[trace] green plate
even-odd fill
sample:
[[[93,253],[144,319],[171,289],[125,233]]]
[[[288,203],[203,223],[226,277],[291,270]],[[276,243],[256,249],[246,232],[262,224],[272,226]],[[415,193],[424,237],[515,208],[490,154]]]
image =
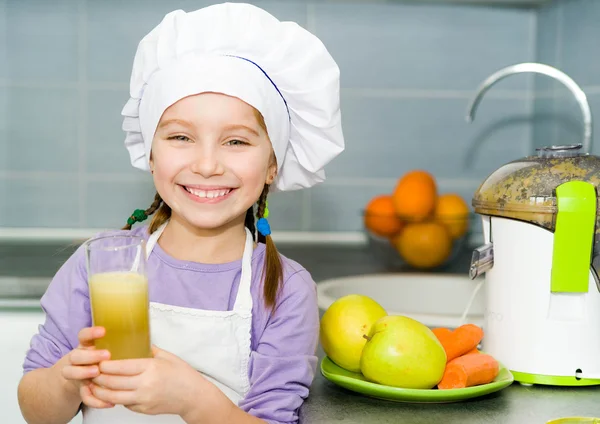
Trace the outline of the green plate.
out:
[[[443,390],[433,389],[406,389],[382,385],[368,381],[359,373],[354,373],[341,368],[325,356],[321,362],[321,372],[325,378],[335,384],[350,390],[375,398],[399,402],[428,403],[444,403],[461,401],[486,395],[503,389],[511,385],[514,380],[512,373],[501,364],[499,374],[494,381],[488,384],[460,389],[447,389]]]

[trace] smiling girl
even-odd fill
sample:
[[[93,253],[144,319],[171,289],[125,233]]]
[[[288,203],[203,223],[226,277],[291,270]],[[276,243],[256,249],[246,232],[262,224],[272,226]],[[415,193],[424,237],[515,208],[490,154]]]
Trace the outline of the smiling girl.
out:
[[[110,361],[110,352],[94,348],[94,341],[106,334],[102,327],[92,327],[84,248],[80,247],[58,271],[41,301],[47,319],[32,340],[24,362],[24,375],[18,389],[21,410],[28,423],[66,423],[82,409],[85,424],[134,423],[298,423],[298,410],[307,396],[316,370],[319,321],[315,285],[307,269],[278,253],[269,233],[267,198],[270,192],[308,188],[324,180],[323,167],[344,149],[339,106],[339,69],[321,42],[296,24],[279,21],[261,9],[247,4],[222,4],[191,12],[173,11],[140,42],[134,61],[129,100],[123,109],[125,141],[133,166],[151,172],[157,193],[149,209],[135,211],[123,230],[107,233],[139,235],[146,239],[153,358]],[[149,225],[132,226],[151,217]]]

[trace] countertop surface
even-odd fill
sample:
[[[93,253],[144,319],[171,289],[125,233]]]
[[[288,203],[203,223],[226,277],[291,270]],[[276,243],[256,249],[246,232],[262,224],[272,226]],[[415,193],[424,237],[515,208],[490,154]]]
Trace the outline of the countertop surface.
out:
[[[372,423],[443,424],[468,423],[542,424],[552,419],[570,416],[600,416],[600,387],[568,388],[564,387],[526,386],[515,383],[502,391],[483,397],[456,403],[438,404],[399,403],[369,398],[341,388],[329,382],[317,371],[310,393],[300,412],[302,423],[313,424],[343,423],[347,424]],[[0,245],[0,299],[39,299],[52,276],[77,246],[46,245]],[[353,275],[376,273],[405,272],[408,268],[385,257],[372,246],[282,245],[280,251],[305,266],[312,274],[317,283],[330,278]],[[464,249],[458,252],[452,264],[439,272],[467,275],[471,253],[470,249]],[[319,363],[325,354],[319,346]],[[20,284],[18,279],[22,279],[28,284]],[[17,277],[16,282],[10,283],[12,277]]]

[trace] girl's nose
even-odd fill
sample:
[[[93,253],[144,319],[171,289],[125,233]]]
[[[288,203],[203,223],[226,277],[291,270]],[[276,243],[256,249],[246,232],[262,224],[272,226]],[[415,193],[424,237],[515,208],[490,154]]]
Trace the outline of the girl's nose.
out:
[[[212,176],[222,174],[224,169],[221,158],[217,150],[211,147],[204,148],[198,148],[195,153],[191,168],[192,172],[202,175],[205,178],[209,178]]]

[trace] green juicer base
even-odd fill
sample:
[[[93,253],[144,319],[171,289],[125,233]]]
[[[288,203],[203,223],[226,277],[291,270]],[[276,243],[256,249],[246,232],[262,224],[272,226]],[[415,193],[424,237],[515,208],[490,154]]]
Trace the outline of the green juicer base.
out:
[[[515,381],[520,383],[556,386],[589,386],[600,385],[600,379],[577,379],[576,377],[566,376],[557,376],[534,374],[519,372],[511,370]]]

